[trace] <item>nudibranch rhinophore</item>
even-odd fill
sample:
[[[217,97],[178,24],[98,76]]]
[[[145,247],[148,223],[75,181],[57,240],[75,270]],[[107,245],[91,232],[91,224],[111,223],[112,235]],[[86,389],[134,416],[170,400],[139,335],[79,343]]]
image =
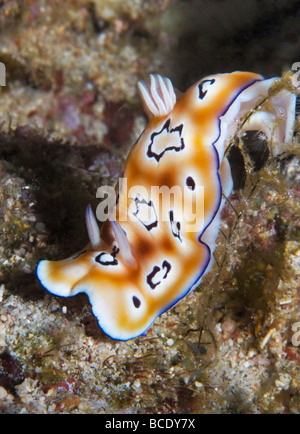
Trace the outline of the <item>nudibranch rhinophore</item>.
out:
[[[86,220],[90,243],[84,250],[63,261],[40,261],[36,273],[43,286],[53,294],[66,297],[85,292],[88,296],[100,326],[106,334],[115,339],[127,340],[145,333],[157,317],[176,303],[199,284],[202,276],[209,271],[213,263],[213,254],[220,224],[220,211],[233,186],[230,167],[225,151],[234,135],[250,130],[261,131],[269,141],[291,142],[295,117],[295,95],[285,89],[271,92],[278,78],[265,79],[260,75],[249,72],[235,72],[208,76],[196,83],[177,99],[171,81],[159,75],[150,75],[149,83],[139,82],[138,87],[149,123],[129,154],[124,169],[126,188],[120,187],[113,214],[99,227],[90,207],[86,210]]]

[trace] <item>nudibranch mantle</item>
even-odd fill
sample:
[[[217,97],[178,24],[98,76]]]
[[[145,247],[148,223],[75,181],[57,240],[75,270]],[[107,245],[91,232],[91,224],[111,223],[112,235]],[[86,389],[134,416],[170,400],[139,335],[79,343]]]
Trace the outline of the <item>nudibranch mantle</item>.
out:
[[[66,297],[85,292],[89,297],[93,311],[103,331],[113,339],[128,340],[145,333],[157,317],[177,302],[199,284],[202,276],[209,271],[213,263],[213,254],[220,223],[220,214],[224,201],[223,196],[228,197],[233,187],[230,168],[225,151],[236,131],[260,130],[270,139],[275,137],[279,141],[290,141],[292,120],[295,116],[295,96],[286,90],[274,98],[275,111],[256,111],[251,118],[244,120],[244,116],[268,97],[269,90],[277,78],[266,80],[260,75],[248,72],[236,72],[209,76],[195,83],[177,101],[171,80],[157,75],[150,75],[150,83],[140,82],[138,86],[144,107],[149,119],[148,125],[130,152],[126,162],[123,175],[126,180],[126,189],[119,188],[119,199],[115,205],[115,215],[103,223],[100,230],[89,206],[86,213],[87,228],[91,243],[84,250],[63,261],[41,261],[36,271],[42,285],[53,294]],[[184,194],[184,214],[182,197],[167,201],[160,194],[152,196],[153,185],[159,189],[179,187]],[[202,206],[197,210],[201,218],[191,211],[196,203]],[[278,122],[277,106],[282,119]],[[128,206],[121,210],[123,202]]]

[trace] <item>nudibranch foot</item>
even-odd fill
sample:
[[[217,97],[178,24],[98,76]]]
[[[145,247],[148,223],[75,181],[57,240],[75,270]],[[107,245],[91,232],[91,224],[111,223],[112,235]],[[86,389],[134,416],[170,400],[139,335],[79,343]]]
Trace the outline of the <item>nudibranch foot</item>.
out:
[[[212,75],[198,81],[177,99],[171,81],[159,75],[151,75],[149,85],[142,81],[138,85],[143,104],[149,119],[149,123],[128,156],[124,170],[127,188],[119,189],[119,199],[111,213],[100,229],[90,207],[86,211],[86,222],[90,243],[84,250],[63,261],[41,261],[36,271],[43,286],[54,294],[66,297],[82,292],[87,294],[100,326],[112,339],[127,340],[146,333],[158,316],[175,304],[196,286],[213,265],[213,254],[220,225],[220,213],[226,197],[230,196],[233,186],[231,169],[227,158],[228,150],[235,136],[241,138],[252,130],[271,145],[274,141],[291,142],[295,117],[295,95],[286,89],[274,90],[278,79],[274,78],[266,80],[259,74],[238,71],[233,73]]]

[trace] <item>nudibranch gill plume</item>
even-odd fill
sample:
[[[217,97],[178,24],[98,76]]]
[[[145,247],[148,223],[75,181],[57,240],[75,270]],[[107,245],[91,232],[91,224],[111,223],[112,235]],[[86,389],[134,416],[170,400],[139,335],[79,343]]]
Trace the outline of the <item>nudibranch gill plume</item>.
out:
[[[226,197],[230,195],[233,185],[230,166],[225,152],[231,140],[239,129],[239,134],[249,130],[261,131],[267,139],[280,142],[291,142],[295,115],[295,95],[284,89],[272,95],[269,91],[278,78],[265,79],[259,74],[239,71],[208,76],[194,84],[177,99],[171,80],[152,73],[149,82],[139,82],[138,87],[149,122],[141,136],[131,150],[125,164],[123,177],[126,181],[126,189],[120,187],[113,212],[100,228],[89,206],[86,212],[86,220],[90,243],[80,252],[62,261],[40,261],[37,271],[38,279],[48,291],[59,296],[68,297],[84,292],[88,295],[93,311],[103,331],[113,339],[128,340],[145,333],[157,317],[176,303],[198,285],[203,275],[209,271],[213,263],[213,254],[220,224],[220,213]],[[153,195],[153,185],[160,191],[182,191],[182,195],[176,195],[168,201],[160,194]],[[264,108],[259,105],[268,98],[273,102]],[[252,109],[253,114],[244,119]]]

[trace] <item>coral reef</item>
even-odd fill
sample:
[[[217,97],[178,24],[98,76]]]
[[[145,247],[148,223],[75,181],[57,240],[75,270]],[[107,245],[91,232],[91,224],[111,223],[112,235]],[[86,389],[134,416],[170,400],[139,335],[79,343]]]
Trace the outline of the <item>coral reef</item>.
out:
[[[62,258],[80,248],[87,240],[84,224],[84,211],[87,204],[96,205],[95,193],[100,184],[113,184],[121,174],[126,155],[146,124],[137,97],[136,82],[152,71],[167,75],[182,89],[207,73],[245,69],[276,76],[299,60],[298,4],[289,1],[267,2],[229,0],[208,2],[164,0],[106,0],[26,1],[8,0],[0,4],[0,61],[6,65],[6,87],[0,87],[0,230],[0,413],[299,413],[299,347],[294,338],[299,317],[300,275],[300,226],[299,123],[293,146],[287,149],[283,143],[278,158],[270,158],[260,171],[248,171],[245,187],[235,192],[223,209],[223,221],[216,252],[216,264],[197,289],[171,310],[160,317],[146,336],[127,342],[113,341],[102,333],[92,313],[87,297],[81,294],[71,299],[63,299],[50,295],[40,286],[35,274],[36,263],[41,259]]]

